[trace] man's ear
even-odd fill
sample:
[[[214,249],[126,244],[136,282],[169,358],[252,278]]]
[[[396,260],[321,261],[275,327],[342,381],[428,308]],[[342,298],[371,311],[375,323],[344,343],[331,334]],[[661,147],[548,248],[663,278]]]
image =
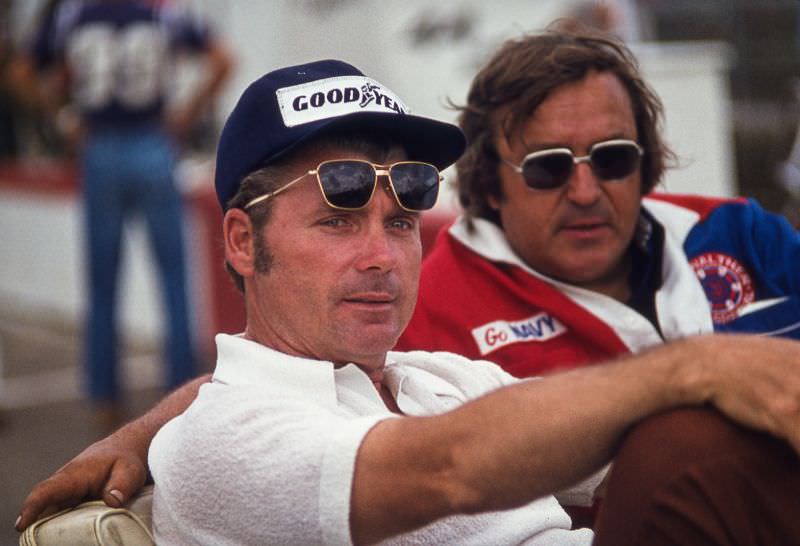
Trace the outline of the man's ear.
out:
[[[225,260],[243,277],[250,277],[254,276],[255,251],[253,226],[249,217],[243,209],[233,208],[226,212],[223,221],[223,232],[225,251]]]

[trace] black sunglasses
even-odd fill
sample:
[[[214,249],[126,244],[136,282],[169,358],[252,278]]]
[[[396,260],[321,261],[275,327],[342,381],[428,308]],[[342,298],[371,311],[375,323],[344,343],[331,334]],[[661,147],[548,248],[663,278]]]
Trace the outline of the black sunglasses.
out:
[[[642,147],[634,141],[625,139],[615,139],[596,143],[590,149],[588,155],[576,156],[569,148],[554,148],[533,152],[525,156],[520,165],[515,165],[506,159],[502,159],[517,172],[522,175],[527,186],[537,190],[547,190],[559,188],[567,183],[575,166],[584,162],[589,164],[595,176],[603,181],[620,180],[630,175],[639,167],[643,151]]]
[[[438,168],[429,163],[409,161],[398,162],[387,166],[376,165],[368,161],[355,159],[339,159],[321,162],[314,170],[309,171],[276,190],[253,199],[243,207],[247,209],[284,191],[307,176],[315,175],[325,201],[332,209],[357,210],[364,208],[370,201],[375,190],[379,176],[388,176],[390,186],[397,202],[402,209],[411,212],[424,211],[432,208],[435,204],[438,196],[439,184],[442,178]]]

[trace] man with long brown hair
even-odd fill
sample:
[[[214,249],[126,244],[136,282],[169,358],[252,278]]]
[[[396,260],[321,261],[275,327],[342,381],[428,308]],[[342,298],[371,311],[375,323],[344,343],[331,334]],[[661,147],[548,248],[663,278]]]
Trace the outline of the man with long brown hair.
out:
[[[398,346],[404,349],[447,350],[496,362],[515,376],[529,376],[582,366],[696,334],[714,331],[800,337],[800,236],[783,217],[765,212],[754,201],[659,193],[654,191],[675,159],[661,135],[662,106],[658,98],[643,79],[632,54],[622,44],[600,35],[551,32],[509,40],[494,54],[474,80],[459,120],[469,145],[457,164],[457,190],[464,213],[439,240],[424,264],[417,308]]]

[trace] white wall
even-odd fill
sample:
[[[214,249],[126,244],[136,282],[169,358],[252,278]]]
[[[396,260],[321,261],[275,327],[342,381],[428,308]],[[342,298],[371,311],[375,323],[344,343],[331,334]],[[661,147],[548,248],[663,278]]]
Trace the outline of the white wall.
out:
[[[641,64],[644,77],[654,88],[663,102],[666,115],[665,138],[678,155],[680,166],[667,172],[662,190],[674,193],[698,193],[731,197],[736,192],[731,104],[727,73],[730,64],[731,50],[723,44],[717,43],[694,42],[667,44],[641,44],[633,48]]]

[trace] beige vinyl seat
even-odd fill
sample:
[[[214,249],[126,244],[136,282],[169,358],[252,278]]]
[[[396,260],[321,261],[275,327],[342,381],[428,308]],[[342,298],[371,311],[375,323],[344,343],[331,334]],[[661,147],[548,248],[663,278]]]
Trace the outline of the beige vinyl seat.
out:
[[[111,508],[101,500],[85,502],[74,508],[63,511],[37,521],[26,529],[20,537],[20,546],[155,546],[152,531],[152,486],[147,486],[121,508]]]

